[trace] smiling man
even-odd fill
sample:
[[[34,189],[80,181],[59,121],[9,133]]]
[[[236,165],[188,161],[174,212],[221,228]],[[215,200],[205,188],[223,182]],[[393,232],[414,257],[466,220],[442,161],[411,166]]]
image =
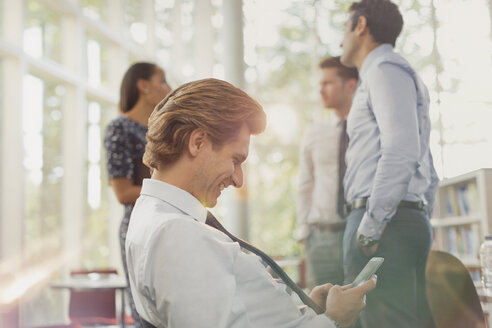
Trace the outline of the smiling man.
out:
[[[150,119],[144,163],[152,169],[152,178],[144,180],[140,197],[133,210],[126,241],[130,286],[137,310],[143,320],[156,327],[335,327],[335,322],[349,327],[365,304],[363,298],[366,293],[375,287],[375,281],[370,280],[361,286],[349,289],[328,284],[314,289],[311,298],[325,312],[318,315],[309,308],[299,309],[283,285],[274,280],[257,256],[242,252],[238,243],[232,241],[228,235],[206,224],[210,220],[206,208],[215,206],[222,190],[230,186],[241,187],[243,180],[242,164],[248,156],[250,136],[262,132],[266,124],[266,117],[261,105],[242,91],[226,82],[214,79],[206,79],[186,84],[175,90],[156,107]]]

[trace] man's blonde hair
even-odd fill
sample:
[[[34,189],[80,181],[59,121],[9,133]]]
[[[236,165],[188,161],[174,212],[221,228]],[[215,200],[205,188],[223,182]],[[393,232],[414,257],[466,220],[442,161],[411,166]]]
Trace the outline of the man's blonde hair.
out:
[[[173,164],[181,155],[188,145],[189,138],[193,130],[199,128],[206,132],[215,147],[219,147],[235,138],[243,124],[247,125],[251,134],[260,134],[266,127],[266,116],[260,104],[243,91],[224,81],[210,78],[196,81],[185,84],[173,91],[156,106],[149,120],[147,136],[147,143],[143,159],[144,164],[153,169]]]

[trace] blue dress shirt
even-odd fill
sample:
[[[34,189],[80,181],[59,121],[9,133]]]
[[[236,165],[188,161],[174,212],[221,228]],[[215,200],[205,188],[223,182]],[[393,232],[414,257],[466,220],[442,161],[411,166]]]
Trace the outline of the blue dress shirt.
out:
[[[438,181],[429,147],[430,123],[429,114],[429,95],[426,87],[405,59],[395,52],[390,44],[382,44],[373,50],[365,59],[360,70],[360,79],[347,120],[347,132],[350,140],[346,155],[347,170],[344,180],[345,195],[348,202],[367,196],[368,203],[358,231],[362,234],[378,241],[384,229],[395,213],[401,200],[426,202],[432,212],[434,196]]]

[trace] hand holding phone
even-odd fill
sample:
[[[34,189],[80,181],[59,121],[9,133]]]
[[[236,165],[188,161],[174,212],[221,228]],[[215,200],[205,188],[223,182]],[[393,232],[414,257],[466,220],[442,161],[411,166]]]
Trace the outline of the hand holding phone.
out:
[[[378,269],[384,261],[384,258],[380,257],[372,257],[366,265],[354,280],[351,285],[351,288],[355,287],[360,285],[366,281],[371,278],[371,277]]]
[[[365,295],[376,287],[377,280],[374,275],[370,275],[370,277],[367,281],[363,282],[358,286],[352,286],[352,284],[348,284],[344,286],[338,286],[336,285],[330,288],[326,302],[326,309],[325,314],[333,320],[338,323],[340,327],[351,327],[352,325],[357,319],[361,310],[366,306]]]

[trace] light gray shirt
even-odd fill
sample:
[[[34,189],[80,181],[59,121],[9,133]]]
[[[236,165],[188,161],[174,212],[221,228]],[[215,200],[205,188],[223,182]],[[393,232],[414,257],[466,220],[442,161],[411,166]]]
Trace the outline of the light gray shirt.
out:
[[[432,210],[438,179],[435,172],[429,147],[430,122],[428,114],[429,108],[429,96],[426,88],[410,66],[401,56],[393,52],[392,45],[382,44],[373,50],[365,59],[360,70],[360,83],[355,93],[351,109],[347,121],[347,131],[349,138],[349,146],[346,153],[347,170],[344,179],[346,200],[350,202],[357,198],[368,197],[368,203],[359,228],[360,233],[378,240],[387,224],[395,213],[400,200],[427,202]]]
[[[330,224],[339,223],[344,221],[337,213],[338,182],[339,166],[338,159],[340,135],[342,127],[340,119],[333,113],[328,120],[314,124],[307,130],[302,142],[300,152],[298,185],[298,194],[296,206],[297,216],[297,228],[295,233],[296,239],[302,239],[306,238],[309,232],[309,224],[315,223]]]
[[[241,252],[240,246],[223,233],[205,224],[207,211],[195,197],[183,190],[158,180],[144,179],[141,194],[133,210],[128,230],[126,242],[127,260],[131,290],[137,310],[142,318],[158,327],[231,327],[335,327],[332,321],[325,315],[316,315],[313,310],[305,307],[298,308],[293,299],[286,291],[285,286],[274,280],[264,267],[259,257]]]

